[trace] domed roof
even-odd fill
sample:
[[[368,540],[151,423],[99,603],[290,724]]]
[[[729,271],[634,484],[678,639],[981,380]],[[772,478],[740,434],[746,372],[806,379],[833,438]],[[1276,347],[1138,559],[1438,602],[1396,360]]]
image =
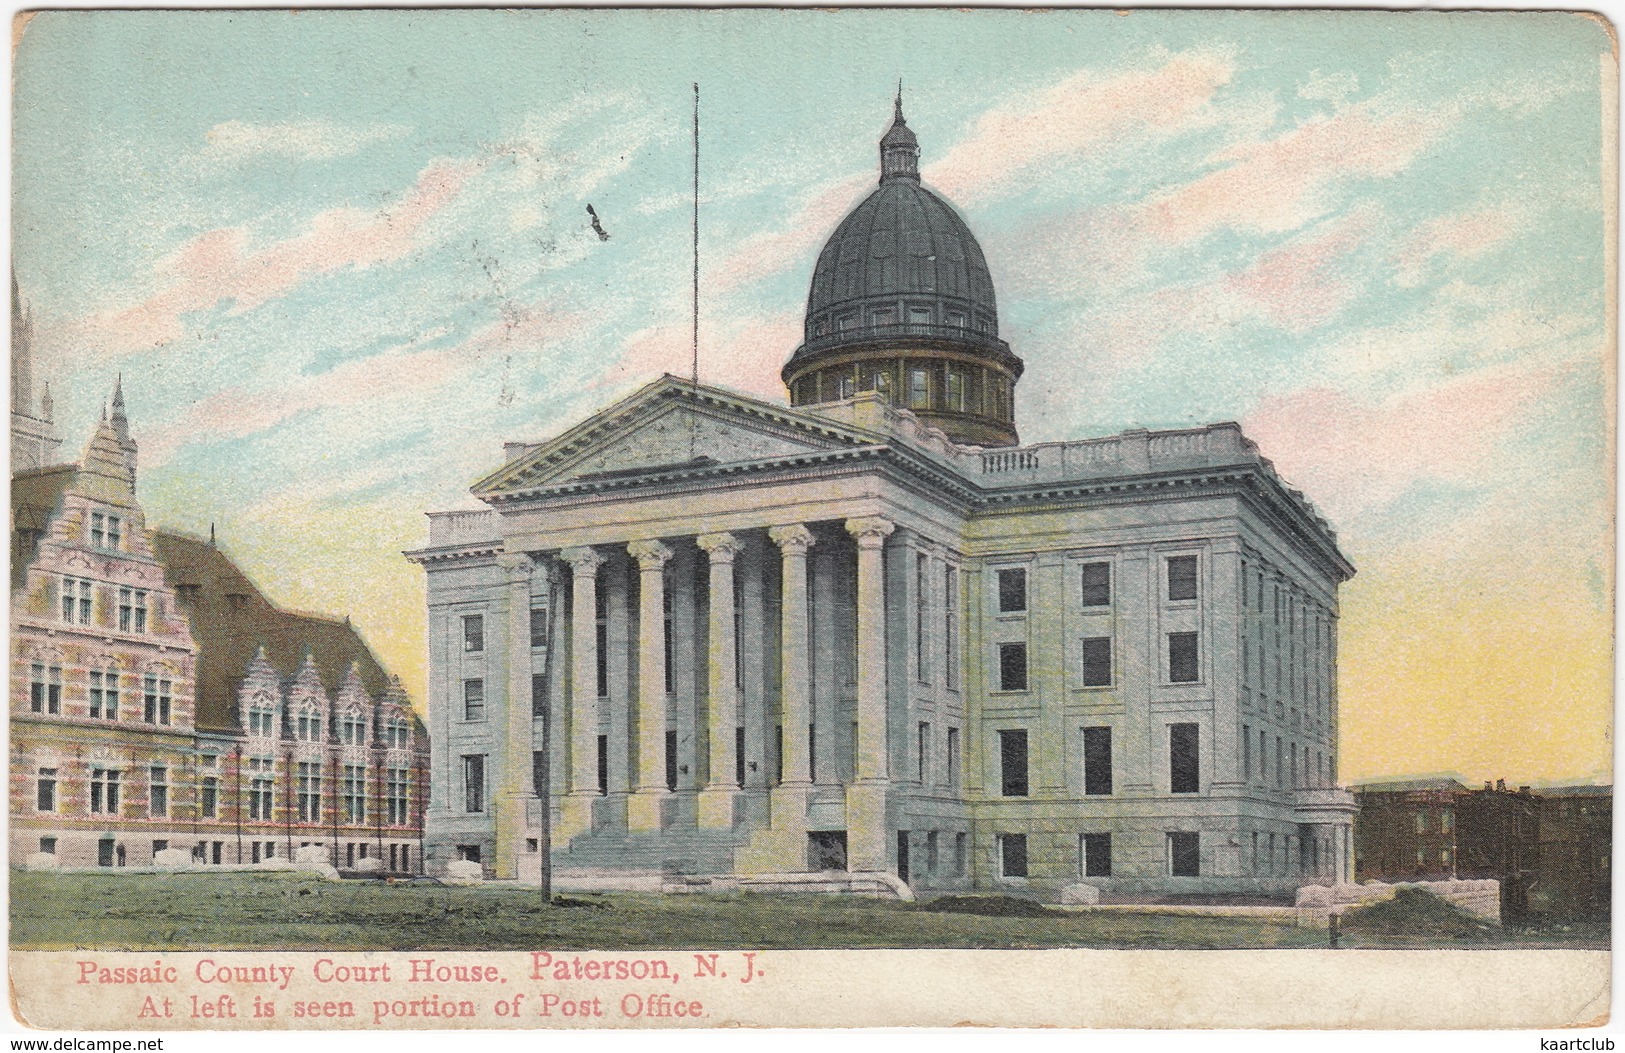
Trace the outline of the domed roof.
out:
[[[804,342],[791,361],[856,341],[921,336],[976,345],[1008,357],[1008,349],[998,338],[997,300],[985,256],[973,233],[952,206],[919,182],[917,137],[905,122],[899,93],[892,123],[880,142],[881,172],[879,186],[838,225],[817,259],[807,305]]]
[[[807,309],[808,320],[853,301],[877,299],[896,300],[955,301],[988,319],[996,333],[996,306],[994,288],[984,255],[970,229],[950,205],[917,182],[894,178],[883,182],[839,225],[822,250],[815,269]]]

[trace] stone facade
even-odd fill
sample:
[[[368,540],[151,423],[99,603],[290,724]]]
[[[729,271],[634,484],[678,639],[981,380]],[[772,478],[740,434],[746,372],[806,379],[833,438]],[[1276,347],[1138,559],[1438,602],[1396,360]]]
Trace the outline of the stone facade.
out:
[[[427,568],[434,784],[428,821],[430,866],[455,857],[479,859],[499,878],[534,871],[541,834],[535,775],[549,718],[554,858],[565,879],[672,872],[743,876],[832,871],[896,874],[914,888],[992,887],[1047,895],[1084,878],[1110,892],[1255,891],[1350,876],[1349,795],[1336,787],[1336,585],[1349,572],[1326,526],[1233,425],[994,451],[957,446],[875,395],[794,411],[668,376],[549,443],[512,447],[512,461],[475,487],[493,509],[432,515],[429,545],[409,555]],[[741,431],[772,441],[777,453],[724,462],[688,437]]]
[[[177,851],[198,864],[222,866],[291,859],[301,847],[315,846],[339,868],[412,872],[421,867],[421,807],[426,741],[400,684],[387,677],[348,622],[284,611],[269,602],[213,543],[150,528],[135,494],[135,442],[130,438],[121,393],[115,392],[112,417],[101,422],[81,463],[22,470],[12,480],[10,852],[33,867],[140,867],[172,865]]]
[[[791,408],[667,376],[547,441],[507,444],[505,464],[472,488],[489,510],[431,514],[428,546],[407,555],[427,569],[433,793],[427,824],[431,867],[477,859],[496,878],[535,876],[544,841],[563,881],[585,886],[864,889],[873,894],[980,887],[1049,897],[1083,881],[1111,895],[1281,891],[1308,880],[1349,880],[1351,797],[1337,786],[1337,587],[1353,573],[1328,526],[1233,424],[1018,447],[1009,393],[1022,366],[998,337],[992,283],[976,239],[944,200],[919,185],[916,138],[903,124],[900,98],[882,152],[881,186],[839,228],[818,262],[804,342],[784,369]]]

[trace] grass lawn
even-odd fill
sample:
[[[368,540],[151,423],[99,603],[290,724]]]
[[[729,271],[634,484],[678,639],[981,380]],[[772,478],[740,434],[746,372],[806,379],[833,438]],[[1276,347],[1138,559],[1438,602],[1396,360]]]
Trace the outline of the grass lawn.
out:
[[[543,906],[535,890],[507,887],[390,886],[377,881],[330,882],[295,874],[65,874],[11,872],[11,946],[20,949],[282,949],[297,950],[540,949],[1046,948],[1065,947],[1204,949],[1326,947],[1326,931],[1243,919],[1106,912],[1062,913],[1014,917],[945,912],[922,905],[842,897],[692,896],[617,895],[568,897],[564,906]],[[1346,933],[1344,947],[1608,946],[1606,928],[1599,933],[1483,935],[1453,939]]]
[[[1182,948],[1257,948],[1325,946],[1324,931],[1224,918],[1185,918],[1117,913],[998,917],[924,910],[915,905],[845,897],[693,896],[618,895],[569,897],[570,906],[544,906],[534,890],[503,887],[391,886],[372,881],[333,883],[291,874],[147,875],[56,874],[11,872],[11,946],[21,949],[386,949],[477,949],[862,948],[1033,948],[1066,947]]]

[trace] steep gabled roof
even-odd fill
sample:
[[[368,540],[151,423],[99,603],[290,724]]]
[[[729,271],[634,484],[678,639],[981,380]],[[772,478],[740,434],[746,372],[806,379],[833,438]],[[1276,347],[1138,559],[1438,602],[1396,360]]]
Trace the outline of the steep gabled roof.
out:
[[[309,652],[329,697],[336,696],[353,663],[369,695],[380,701],[389,686],[389,677],[350,621],[284,610],[274,605],[223,551],[205,541],[178,533],[154,532],[155,551],[190,618],[194,637],[198,644],[196,722],[201,729],[224,731],[237,730],[236,692],[248,666],[262,645],[270,662],[284,680],[294,677]]]
[[[11,477],[11,556],[10,579],[11,589],[15,590],[25,585],[28,566],[36,557],[38,540],[49,528],[49,523],[60,506],[63,494],[75,484],[78,469],[76,465],[66,464],[20,472]]]

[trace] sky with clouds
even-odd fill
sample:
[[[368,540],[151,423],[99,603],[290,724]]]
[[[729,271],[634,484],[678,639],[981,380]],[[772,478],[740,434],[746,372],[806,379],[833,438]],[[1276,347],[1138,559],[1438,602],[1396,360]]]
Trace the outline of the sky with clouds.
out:
[[[957,205],[983,243],[998,291],[1002,334],[1027,363],[1016,406],[1024,441],[1043,441],[1234,419],[1331,520],[1359,573],[1342,591],[1343,778],[1438,772],[1526,781],[1608,777],[1611,748],[1613,339],[1610,207],[1614,76],[1608,33],[1595,20],[1558,14],[846,11],[46,13],[29,22],[15,56],[14,265],[70,450],[81,448],[119,371],[142,454],[142,497],[152,523],[203,534],[215,523],[223,546],[285,606],[347,614],[421,698],[424,617],[421,572],[398,555],[425,540],[424,510],[471,506],[467,486],[499,463],[503,440],[541,440],[666,370],[688,371],[691,82],[703,91],[701,378],[783,401],[777,370],[795,345],[815,255],[836,222],[871,189],[899,75],[926,182]],[[584,211],[592,203],[612,238],[600,242]]]

